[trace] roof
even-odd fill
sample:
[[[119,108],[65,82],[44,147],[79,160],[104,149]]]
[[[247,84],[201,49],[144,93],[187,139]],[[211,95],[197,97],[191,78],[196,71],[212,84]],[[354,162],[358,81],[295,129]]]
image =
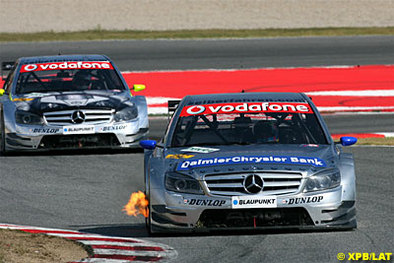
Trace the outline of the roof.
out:
[[[306,95],[302,93],[270,92],[252,93],[226,93],[218,94],[196,95],[191,95],[187,96],[183,99],[185,104],[183,105],[190,105],[211,104],[220,103],[243,102],[308,102]]]
[[[41,63],[54,62],[75,61],[109,61],[109,58],[103,55],[58,55],[56,56],[45,56],[27,57],[23,57],[19,59],[20,64],[32,64]]]

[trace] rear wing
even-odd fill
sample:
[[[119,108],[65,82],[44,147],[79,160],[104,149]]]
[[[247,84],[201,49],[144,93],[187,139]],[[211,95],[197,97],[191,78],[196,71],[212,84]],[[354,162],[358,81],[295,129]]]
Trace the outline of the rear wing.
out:
[[[10,71],[13,67],[15,64],[15,62],[2,62],[1,65],[0,77],[4,80],[5,80],[3,73],[3,72],[8,71]]]
[[[175,112],[181,100],[169,100],[168,103],[168,119],[170,119],[170,118],[174,112]]]

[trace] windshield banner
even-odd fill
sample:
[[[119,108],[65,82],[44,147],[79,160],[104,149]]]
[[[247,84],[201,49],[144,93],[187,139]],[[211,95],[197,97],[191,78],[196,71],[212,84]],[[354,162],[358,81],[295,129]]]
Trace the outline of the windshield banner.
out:
[[[26,72],[37,71],[58,70],[75,69],[113,69],[113,67],[109,61],[81,61],[71,62],[67,61],[69,62],[52,62],[46,63],[30,64],[22,65],[20,72],[22,73]]]
[[[197,105],[187,106],[183,108],[180,117],[197,115],[220,114],[245,113],[257,113],[261,112],[278,113],[282,112],[287,113],[305,113],[309,114],[313,113],[313,112],[308,103],[294,103],[272,102],[254,102],[250,103],[223,103],[204,105]]]

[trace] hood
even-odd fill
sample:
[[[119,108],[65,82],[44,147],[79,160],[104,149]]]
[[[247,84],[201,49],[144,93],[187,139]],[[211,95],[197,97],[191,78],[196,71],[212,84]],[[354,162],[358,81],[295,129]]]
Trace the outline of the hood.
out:
[[[337,156],[331,145],[281,145],[249,145],[245,146],[237,145],[233,146],[205,147],[195,147],[173,148],[166,151],[166,159],[168,170],[189,175],[199,179],[205,174],[246,172],[250,171],[275,170],[298,171],[313,173],[320,170],[336,166]]]
[[[54,93],[37,96],[30,96],[31,100],[24,100],[20,98],[19,99],[24,101],[17,102],[17,108],[23,110],[32,112],[39,114],[43,112],[76,109],[76,108],[81,109],[85,108],[114,109],[119,110],[128,106],[133,106],[133,104],[124,93],[102,92],[93,92],[86,91],[82,92],[72,92]]]

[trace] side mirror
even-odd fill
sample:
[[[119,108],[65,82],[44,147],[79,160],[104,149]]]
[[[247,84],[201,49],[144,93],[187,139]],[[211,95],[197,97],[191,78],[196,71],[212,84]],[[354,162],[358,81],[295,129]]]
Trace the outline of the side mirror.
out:
[[[5,92],[5,90],[4,89],[0,89],[0,96],[3,96]]]
[[[341,145],[344,146],[349,146],[355,144],[357,142],[357,138],[353,137],[341,137],[340,140]]]
[[[145,85],[141,84],[134,84],[133,86],[133,90],[136,92],[144,90],[146,87]]]
[[[156,148],[157,142],[154,140],[141,140],[143,141],[139,141],[141,142],[139,143],[141,147],[148,150],[152,150]]]

